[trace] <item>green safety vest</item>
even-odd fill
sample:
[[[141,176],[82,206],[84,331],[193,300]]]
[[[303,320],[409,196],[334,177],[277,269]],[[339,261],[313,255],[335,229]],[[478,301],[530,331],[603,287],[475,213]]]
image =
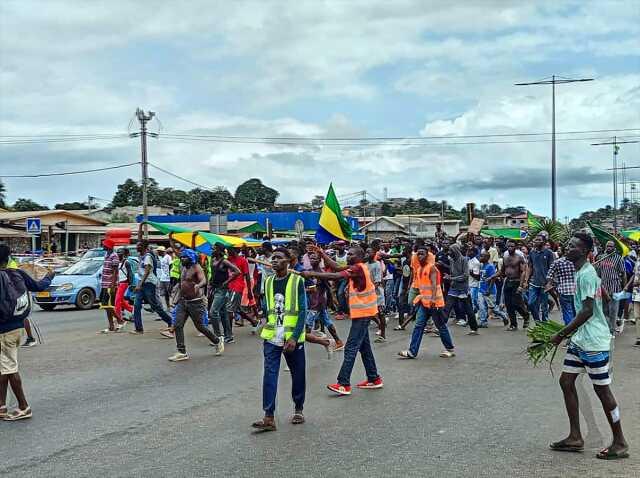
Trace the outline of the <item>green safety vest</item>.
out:
[[[287,283],[285,291],[285,303],[284,320],[283,324],[285,329],[284,340],[289,340],[295,329],[299,319],[298,292],[300,283],[303,279],[299,276],[295,274],[290,274]],[[276,333],[276,322],[274,285],[275,276],[268,276],[265,281],[265,297],[267,309],[267,322],[264,326],[261,333],[261,338],[265,340],[272,340]],[[302,332],[298,339],[298,343],[305,342],[305,330],[303,326]]]
[[[170,278],[179,279],[180,279],[181,273],[181,261],[179,257],[175,257],[172,261],[170,269]]]
[[[7,267],[10,269],[18,269],[18,263],[12,258],[10,258]]]

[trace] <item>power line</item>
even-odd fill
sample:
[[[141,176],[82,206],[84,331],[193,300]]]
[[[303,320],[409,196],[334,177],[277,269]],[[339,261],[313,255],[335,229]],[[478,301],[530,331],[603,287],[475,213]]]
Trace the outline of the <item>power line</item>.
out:
[[[1,174],[0,177],[3,178],[36,178],[58,176],[76,175],[81,174],[97,172],[118,169],[140,164],[140,162],[134,162],[121,165],[114,166],[108,167],[76,171],[71,171],[55,173],[48,173],[25,175],[9,175]]]
[[[287,141],[366,141],[377,140],[381,141],[394,140],[422,140],[433,139],[482,138],[505,137],[530,136],[540,136],[551,135],[553,132],[547,132],[505,133],[485,134],[471,135],[431,136],[412,136],[390,137],[313,137],[292,136],[272,137],[236,136],[197,134],[187,133],[176,133],[166,132],[162,136],[211,138],[220,139],[256,140],[263,141],[278,141],[282,140]],[[640,128],[628,128],[624,129],[608,129],[556,132],[557,135],[602,133],[630,131],[640,131]]]
[[[222,139],[191,137],[182,137],[164,134],[160,138],[182,141],[191,141],[221,143],[248,144],[275,145],[302,146],[345,146],[354,147],[377,146],[440,146],[463,145],[511,144],[530,143],[545,143],[552,142],[552,139],[530,139],[499,141],[453,141],[431,142],[378,142],[338,143],[334,142],[328,143],[322,143],[320,139],[315,142],[302,141],[275,141]],[[609,138],[597,137],[580,137],[578,138],[561,138],[555,140],[557,141],[601,141]]]
[[[168,175],[200,188],[203,189],[208,190],[212,192],[217,192],[215,189],[205,186],[193,181],[178,175],[172,172],[158,166],[152,163],[147,163],[152,167]]]
[[[34,144],[60,143],[67,142],[90,141],[112,140],[117,139],[124,139],[128,138],[128,135],[123,134],[121,135],[93,137],[76,137],[58,138],[22,139],[0,139],[0,144],[5,145]]]

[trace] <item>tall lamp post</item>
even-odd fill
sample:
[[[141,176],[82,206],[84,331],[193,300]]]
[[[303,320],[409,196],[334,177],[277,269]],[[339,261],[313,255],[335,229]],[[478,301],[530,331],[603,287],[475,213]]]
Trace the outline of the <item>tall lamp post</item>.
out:
[[[551,173],[552,205],[552,220],[557,221],[557,196],[556,163],[556,136],[555,91],[556,84],[593,81],[593,78],[572,79],[559,77],[553,75],[550,80],[546,79],[541,81],[522,83],[516,83],[515,86],[545,85],[552,84],[552,140],[551,163],[552,172]]]

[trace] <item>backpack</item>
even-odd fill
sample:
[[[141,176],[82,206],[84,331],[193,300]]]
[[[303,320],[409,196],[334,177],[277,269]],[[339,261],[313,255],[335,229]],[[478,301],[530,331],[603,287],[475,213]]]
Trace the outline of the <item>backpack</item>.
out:
[[[20,272],[12,270],[4,270],[0,272],[0,322],[9,322],[26,319],[31,311],[31,298],[23,278]]]
[[[148,255],[151,257],[153,265],[152,267],[153,271],[153,273],[156,277],[158,276],[157,272],[158,266],[158,258],[152,253],[148,252],[143,256],[142,261],[144,261],[144,256],[145,258],[147,254]]]

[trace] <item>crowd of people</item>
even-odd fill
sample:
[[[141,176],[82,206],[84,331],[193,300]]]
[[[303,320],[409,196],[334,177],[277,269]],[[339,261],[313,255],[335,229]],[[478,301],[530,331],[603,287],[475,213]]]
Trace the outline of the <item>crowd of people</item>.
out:
[[[104,242],[106,253],[101,280],[101,306],[106,312],[108,327],[99,333],[120,333],[132,321],[134,335],[145,334],[142,311],[146,304],[163,323],[161,336],[176,340],[176,352],[168,358],[173,362],[189,360],[183,328],[189,317],[200,334],[208,339],[218,355],[235,342],[234,329],[248,324],[263,341],[264,366],[263,387],[263,418],[251,425],[258,430],[275,430],[276,393],[282,355],[292,376],[293,424],[304,424],[305,376],[305,341],[325,347],[329,357],[342,350],[344,358],[335,382],[326,387],[335,394],[351,395],[351,375],[358,353],[362,358],[367,376],[355,388],[368,390],[383,388],[383,380],[377,366],[372,343],[385,343],[390,321],[396,321],[393,330],[402,331],[415,320],[408,348],[397,352],[402,359],[416,359],[424,334],[438,336],[442,344],[441,358],[450,359],[457,355],[450,324],[468,329],[468,335],[477,336],[495,320],[509,333],[528,328],[531,322],[548,321],[551,309],[559,308],[565,328],[554,340],[569,339],[561,383],[571,424],[569,438],[551,445],[553,450],[574,451],[582,446],[581,442],[573,382],[577,373],[588,372],[614,432],[614,442],[598,456],[617,459],[627,453],[617,406],[609,388],[608,367],[612,338],[623,333],[625,324],[636,322],[637,346],[640,342],[640,277],[638,250],[622,258],[612,241],[599,251],[589,236],[578,232],[567,246],[551,243],[544,232],[525,242],[468,234],[450,239],[440,230],[432,240],[398,238],[387,242],[377,239],[360,244],[341,242],[321,246],[309,238],[276,247],[265,241],[259,249],[226,247],[216,244],[210,257],[172,241],[171,247],[152,249],[145,240],[137,244],[139,258],[130,258],[127,248],[117,248],[109,239]],[[2,341],[0,395],[0,416],[6,420],[31,417],[17,372],[17,342],[22,325],[17,320],[0,322]],[[10,414],[6,409],[7,382],[18,397],[18,409]],[[349,318],[351,324],[347,341],[342,341],[333,322]],[[46,289],[50,276],[37,283],[21,274],[26,291]],[[1,249],[0,268],[9,270],[10,250]],[[375,326],[375,339],[370,341],[369,328]]]

